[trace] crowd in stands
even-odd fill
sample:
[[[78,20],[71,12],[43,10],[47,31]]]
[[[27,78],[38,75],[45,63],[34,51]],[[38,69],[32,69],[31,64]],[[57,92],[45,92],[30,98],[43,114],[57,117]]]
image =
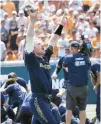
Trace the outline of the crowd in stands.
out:
[[[48,45],[48,40],[50,36],[51,35],[58,24],[63,14],[63,10],[66,14],[67,20],[64,27],[65,27],[59,40],[55,45],[54,48],[54,52],[53,57],[56,58],[60,57],[65,55],[65,46],[68,46],[71,41],[75,40],[82,43],[84,39],[86,42],[91,42],[93,49],[92,57],[99,57],[100,45],[101,45],[100,40],[100,15],[101,13],[100,0],[73,0],[63,1],[65,0],[57,1],[48,1],[48,5],[45,5],[45,1],[43,1],[33,0],[33,6],[36,7],[39,14],[39,16],[38,20],[33,27],[35,30],[35,36],[39,37],[44,43],[45,47],[49,46]],[[1,25],[0,30],[0,39],[1,37],[0,45],[1,49],[0,50],[0,60],[2,61],[23,60],[24,49],[26,40],[26,34],[28,26],[28,25],[30,21],[29,17],[26,17],[23,10],[22,11],[21,7],[24,3],[24,1],[16,1],[6,0],[0,2],[0,21]]]

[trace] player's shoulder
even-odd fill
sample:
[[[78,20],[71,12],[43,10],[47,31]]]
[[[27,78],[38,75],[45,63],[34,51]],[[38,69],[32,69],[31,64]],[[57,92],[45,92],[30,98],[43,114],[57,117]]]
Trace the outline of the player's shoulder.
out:
[[[69,54],[64,57],[66,58],[72,58],[73,56],[73,54]]]

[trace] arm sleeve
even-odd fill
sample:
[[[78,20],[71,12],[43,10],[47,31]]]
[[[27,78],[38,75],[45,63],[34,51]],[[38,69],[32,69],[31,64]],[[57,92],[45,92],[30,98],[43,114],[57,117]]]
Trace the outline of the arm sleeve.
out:
[[[29,52],[25,52],[24,59],[25,65],[28,67],[32,67],[33,65],[33,67],[37,65],[35,64],[38,64],[36,57],[34,53],[35,52],[27,53]]]

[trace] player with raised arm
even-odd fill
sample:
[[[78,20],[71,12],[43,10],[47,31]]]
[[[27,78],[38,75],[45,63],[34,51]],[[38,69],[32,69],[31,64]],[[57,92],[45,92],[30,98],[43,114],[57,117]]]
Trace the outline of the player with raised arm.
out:
[[[57,42],[60,37],[63,27],[63,25],[65,21],[65,13],[63,16],[61,20],[60,24],[52,35],[49,41],[49,45],[50,44],[46,50],[45,51],[44,46],[40,39],[37,39],[34,35],[34,31],[33,26],[35,23],[37,19],[37,13],[35,12],[33,13],[30,11],[29,10],[30,22],[28,29],[26,40],[25,55],[25,60],[24,58],[25,65],[27,68],[29,74],[31,85],[31,89],[33,94],[32,97],[33,97],[31,101],[31,106],[34,116],[33,115],[34,119],[40,120],[38,121],[42,124],[58,124],[55,119],[51,111],[50,106],[50,99],[49,97],[51,93],[52,89],[52,82],[50,72],[50,68],[49,61],[51,56],[53,52],[53,47],[56,42]],[[34,121],[32,118],[32,123],[34,123]]]

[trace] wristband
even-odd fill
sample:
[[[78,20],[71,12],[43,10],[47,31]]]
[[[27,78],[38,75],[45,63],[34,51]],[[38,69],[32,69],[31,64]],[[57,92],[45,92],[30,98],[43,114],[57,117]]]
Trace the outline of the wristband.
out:
[[[59,35],[60,36],[62,32],[63,27],[64,26],[60,24],[59,26],[54,33],[55,34]]]

